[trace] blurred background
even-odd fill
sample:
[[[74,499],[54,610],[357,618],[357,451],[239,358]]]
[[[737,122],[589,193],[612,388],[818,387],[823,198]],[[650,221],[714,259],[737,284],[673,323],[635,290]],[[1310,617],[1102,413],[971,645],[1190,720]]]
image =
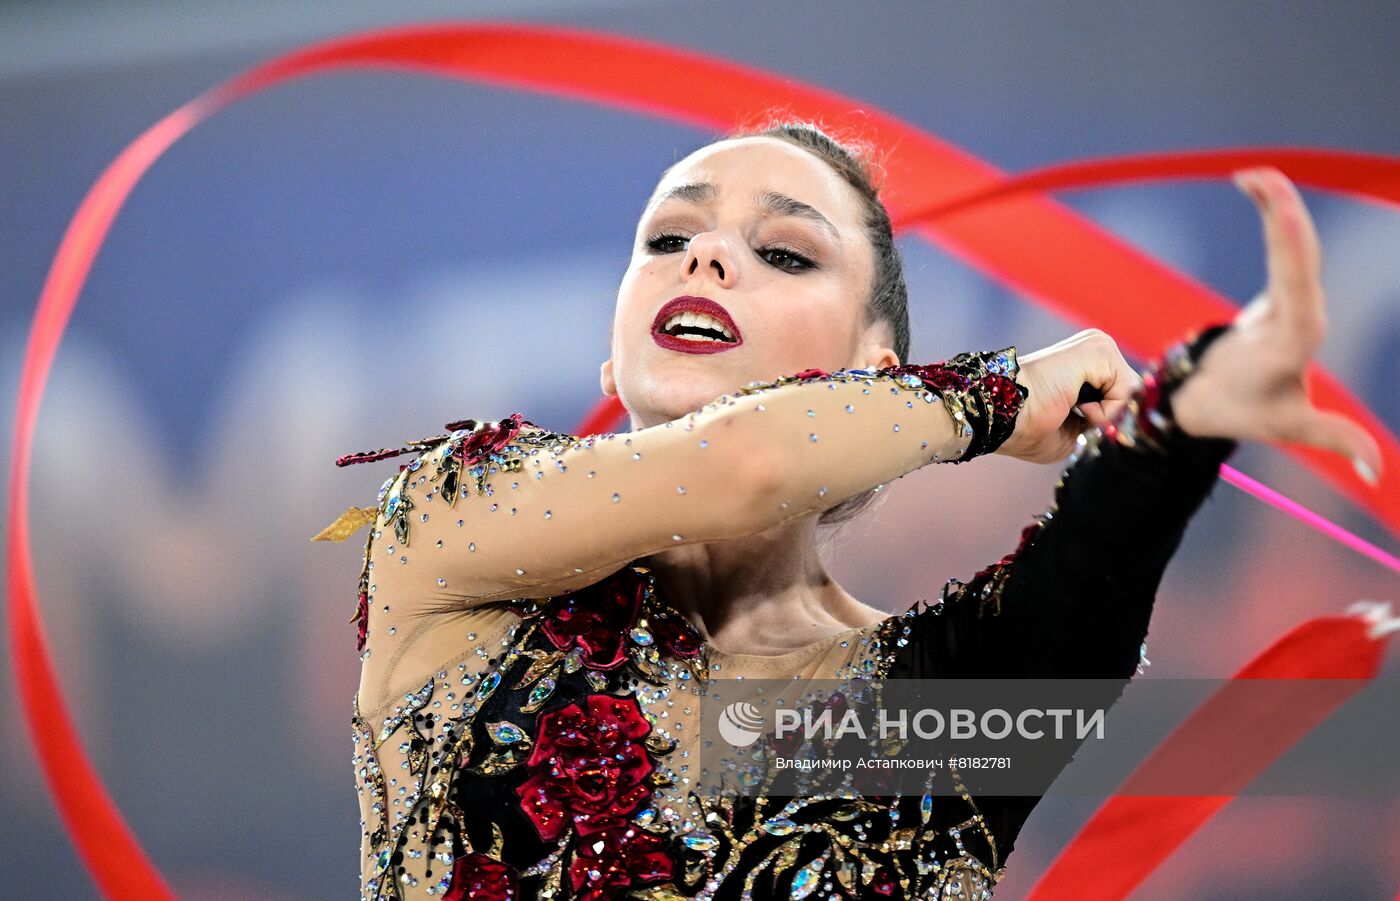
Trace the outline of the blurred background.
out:
[[[136,189],[96,264],[57,360],[40,419],[33,472],[35,563],[50,639],[88,748],[136,833],[184,898],[326,899],[355,897],[359,832],[348,733],[358,667],[351,624],[362,536],[340,545],[306,540],[350,504],[368,504],[393,462],[337,470],[335,456],[433,433],[448,420],[515,413],[565,431],[597,400],[615,290],[642,205],[661,169],[713,136],[633,115],[462,82],[363,71],[303,80],[238,103],[178,143]],[[153,121],[214,83],[279,52],[358,29],[458,17],[572,25],[653,39],[754,64],[866,100],[1011,171],[1082,157],[1187,148],[1289,144],[1400,154],[1400,69],[1394,53],[1400,10],[1394,3],[1076,3],[608,2],[602,1],[147,3],[10,3],[0,7],[0,397],[7,448],[22,348],[47,267],[77,202],[108,161]],[[1222,483],[1194,521],[1164,581],[1149,640],[1149,677],[1226,676],[1288,628],[1363,598],[1396,598],[1395,576]],[[1134,896],[1141,899],[1390,898],[1400,885],[1400,802],[1380,798],[1242,798],[1196,835]],[[837,535],[828,553],[833,574],[859,598],[896,611],[1005,554],[1048,500],[1060,470],[993,458],[972,467],[928,467],[899,480],[883,504]],[[1324,244],[1332,330],[1319,355],[1390,427],[1400,430],[1400,214],[1307,192]],[[1077,193],[1064,203],[1236,300],[1251,297],[1265,277],[1257,214],[1244,196],[1226,182]],[[1014,343],[1028,352],[1095,323],[1062,321],[913,238],[904,243],[912,288],[915,362]],[[0,851],[10,862],[8,897],[71,898],[95,893],[60,826],[25,740],[8,665],[0,673]],[[1275,448],[1243,446],[1233,465],[1390,549],[1391,538]],[[1027,822],[997,898],[1020,898],[1094,806],[1048,798]]]

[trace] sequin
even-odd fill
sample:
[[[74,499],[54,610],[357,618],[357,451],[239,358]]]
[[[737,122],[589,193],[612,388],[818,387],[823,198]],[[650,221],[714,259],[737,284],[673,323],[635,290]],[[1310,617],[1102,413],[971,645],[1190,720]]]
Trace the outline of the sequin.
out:
[[[452,893],[487,877],[511,879],[516,897],[576,897],[597,883],[600,898],[615,894],[658,901],[705,891],[749,899],[755,874],[736,868],[744,848],[756,841],[793,848],[770,873],[794,898],[841,892],[856,898],[878,885],[943,888],[915,871],[913,860],[947,862],[931,853],[942,834],[930,814],[870,799],[871,815],[826,816],[817,829],[805,805],[831,799],[812,794],[781,812],[766,810],[741,823],[688,793],[697,765],[699,706],[689,703],[723,669],[675,611],[665,606],[643,567],[622,568],[625,579],[642,574],[646,587],[636,618],[606,636],[626,645],[617,669],[599,669],[606,660],[568,642],[585,639],[596,644],[604,636],[556,632],[554,643],[541,628],[546,613],[569,595],[508,602],[513,622],[506,630],[462,632],[472,642],[420,699],[397,702],[392,741],[357,745],[357,782],[363,798],[366,897]],[[413,467],[441,493],[440,505],[471,503],[501,487],[520,492],[522,477],[508,474],[542,468],[541,456],[563,474],[563,462],[548,455],[586,443],[572,437],[551,438],[513,418],[496,423],[464,421],[438,444],[420,448],[428,465]],[[636,732],[627,754],[598,757],[598,767],[636,760],[636,773],[612,773],[578,796],[565,791],[573,778],[559,749],[535,755],[562,710],[597,708],[578,723],[580,736],[601,721]],[[901,636],[883,628],[870,630],[882,640],[841,643],[848,674],[880,675]],[[830,377],[826,389],[863,377],[881,392],[918,388],[937,400],[917,375],[854,370]],[[382,490],[396,549],[409,553],[405,496],[390,479]],[[508,799],[515,786],[534,786],[514,804],[470,804],[484,779],[496,780]],[[963,829],[966,869],[994,882],[995,855],[984,866],[971,839],[976,826]],[[537,487],[525,484],[518,509],[552,519],[555,505],[531,507],[522,496]],[[919,853],[895,860],[879,844],[888,840]],[[457,459],[460,483],[450,492],[440,480]],[[539,846],[523,837],[543,822],[550,838]],[[685,873],[686,855],[703,857],[700,873]],[[517,532],[528,524],[497,519],[489,526]],[[875,812],[888,819],[889,836],[874,831]],[[633,704],[643,716],[631,719],[613,704]],[[867,873],[858,861],[878,858],[880,864]],[[822,848],[839,834],[842,852]],[[447,553],[434,553],[433,566],[451,562]],[[739,393],[721,398],[718,406],[732,406]],[[425,574],[444,587],[452,572],[440,576]],[[495,499],[486,499],[486,512],[500,511]],[[608,495],[619,504],[622,482]],[[586,444],[615,439],[589,435]],[[772,383],[754,383],[755,390],[772,390]],[[420,510],[414,525],[430,521]]]

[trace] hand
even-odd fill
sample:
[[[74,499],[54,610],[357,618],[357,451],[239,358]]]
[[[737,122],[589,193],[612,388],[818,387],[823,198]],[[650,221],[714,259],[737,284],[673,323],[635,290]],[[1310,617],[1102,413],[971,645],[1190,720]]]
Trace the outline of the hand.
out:
[[[998,448],[997,453],[1036,463],[1053,463],[1063,460],[1073,451],[1078,435],[1089,428],[1102,425],[1117,415],[1123,405],[1143,383],[1141,376],[1130,366],[1111,337],[1099,329],[1087,329],[1046,348],[1018,358],[1020,366],[1017,382],[1029,388],[1029,393],[1018,413],[1014,433]],[[1097,390],[1103,400],[1079,404],[1080,391],[1086,384]]]
[[[1278,169],[1264,168],[1236,172],[1236,185],[1256,202],[1261,213],[1267,256],[1267,287],[1236,316],[1230,329],[1214,341],[1173,397],[1172,406],[1178,426],[1187,434],[1309,445],[1348,456],[1362,479],[1375,486],[1383,464],[1379,444],[1360,424],[1340,414],[1319,409],[1310,403],[1305,376],[1307,364],[1326,334],[1325,296],[1320,280],[1321,250],[1313,222],[1295,186]]]

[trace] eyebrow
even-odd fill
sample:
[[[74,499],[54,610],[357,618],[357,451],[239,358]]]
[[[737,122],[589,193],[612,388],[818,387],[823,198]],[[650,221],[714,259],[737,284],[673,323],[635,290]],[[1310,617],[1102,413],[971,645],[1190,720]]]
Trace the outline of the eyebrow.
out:
[[[827,217],[811,205],[776,191],[760,190],[756,196],[758,204],[762,209],[775,215],[806,219],[825,229],[835,238],[840,238],[840,232]],[[688,183],[670,189],[657,199],[656,205],[675,200],[702,206],[712,204],[718,196],[718,189],[712,183]]]

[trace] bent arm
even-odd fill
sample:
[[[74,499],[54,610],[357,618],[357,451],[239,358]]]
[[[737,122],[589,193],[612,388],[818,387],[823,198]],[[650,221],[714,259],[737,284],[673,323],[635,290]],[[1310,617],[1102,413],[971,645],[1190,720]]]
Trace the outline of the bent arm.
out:
[[[464,468],[453,504],[444,497],[451,439],[428,448],[388,486],[368,547],[370,592],[382,600],[393,596],[399,615],[466,608],[494,600],[554,596],[595,582],[633,560],[674,545],[742,537],[800,515],[817,512],[936,460],[957,457],[967,443],[938,395],[882,372],[844,373],[751,385],[673,421],[634,432],[578,439],[527,427],[473,478]]]
[[[949,580],[940,603],[914,617],[917,639],[896,666],[901,676],[1110,678],[1131,676],[1137,667],[1156,593],[1168,562],[1178,548],[1190,520],[1217,483],[1220,467],[1238,444],[1230,439],[1192,437],[1177,430],[1156,444],[1120,441],[1117,436],[1136,429],[1127,419],[1145,415],[1127,407],[1113,437],[1100,428],[1085,433],[1056,486],[1051,506],[1023,530],[1018,548],[967,581]]]
[[[1217,483],[1220,467],[1236,449],[1236,441],[1170,432],[1157,443],[1132,439],[1148,410],[1136,403],[1125,408],[1111,435],[1099,427],[1085,434],[1057,483],[1051,507],[1023,530],[1018,548],[967,581],[949,580],[940,602],[908,616],[908,641],[892,658],[887,675],[896,678],[1090,678],[1128,680],[1136,673],[1156,594],[1167,564],[1180,545],[1189,521]],[[1003,863],[1040,796],[994,796],[982,796],[977,803]],[[1071,761],[1068,756],[1057,762],[1057,772]]]

